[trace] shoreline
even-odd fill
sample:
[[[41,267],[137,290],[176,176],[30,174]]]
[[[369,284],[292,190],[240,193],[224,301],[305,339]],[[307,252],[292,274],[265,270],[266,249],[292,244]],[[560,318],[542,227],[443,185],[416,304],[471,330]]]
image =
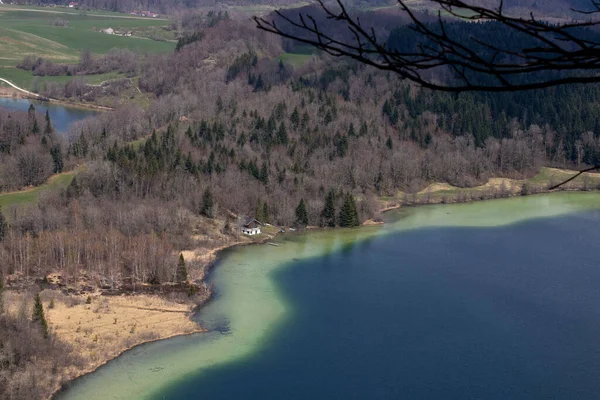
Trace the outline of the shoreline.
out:
[[[123,313],[105,314],[110,319],[114,319],[114,324],[110,323],[108,329],[124,330],[123,338],[125,346],[119,348],[119,343],[116,344],[116,349],[109,349],[98,346],[98,354],[104,352],[105,357],[97,356],[97,360],[87,359],[87,365],[80,367],[73,365],[69,366],[57,373],[62,379],[57,380],[53,388],[46,398],[53,399],[62,392],[68,389],[72,383],[96,371],[125,353],[140,346],[158,341],[208,332],[209,331],[192,319],[200,307],[192,307],[192,303],[188,302],[177,304],[181,309],[171,309],[151,308],[135,306],[136,302],[151,299],[158,301],[165,301],[158,295],[148,295],[138,294],[118,296],[104,296],[96,294],[94,298],[94,304],[101,303],[100,298],[107,302],[114,301],[133,302],[132,306],[124,306],[130,310],[131,314],[123,316]],[[85,338],[92,338],[90,343],[101,338],[103,343],[110,339],[107,331],[92,334],[93,330],[86,326],[80,334],[74,339],[69,340],[56,331],[62,328],[65,320],[59,321],[53,316],[55,308],[45,307],[50,328],[54,333],[54,337],[72,346],[77,346],[80,341]],[[75,323],[78,310],[68,306],[62,313],[69,313],[67,319]],[[100,324],[94,328],[102,328],[107,326],[106,322],[99,320]],[[91,306],[86,303],[79,304],[91,312]],[[121,320],[117,325],[117,318],[112,315],[118,315]],[[84,358],[85,354],[78,352],[77,356]],[[115,345],[118,340],[112,339],[111,345]],[[150,322],[148,321],[158,317],[158,321]],[[138,338],[131,338],[134,331]],[[155,326],[163,323],[162,329]],[[87,345],[82,349],[85,353]],[[209,299],[205,298],[202,305]],[[146,324],[146,331],[142,327]],[[147,326],[151,324],[151,331]],[[100,314],[96,317],[100,320]],[[127,332],[130,328],[129,337]],[[161,330],[165,333],[160,335]],[[92,316],[96,315],[94,310]],[[81,295],[82,299],[86,295]]]
[[[0,98],[10,98],[19,100],[19,99],[60,105],[71,108],[76,108],[103,111],[114,111],[115,107],[110,107],[76,102],[72,102],[64,100],[49,98],[45,98],[39,95],[33,96],[13,88],[8,88],[0,86]]]
[[[472,187],[462,188],[440,183],[431,183],[424,189],[416,193],[402,193],[389,200],[380,199],[382,207],[377,211],[382,214],[405,207],[415,207],[440,204],[455,204],[470,203],[505,198],[564,192],[587,192],[600,190],[600,173],[594,172],[587,172],[557,189],[549,190],[553,185],[564,181],[568,178],[575,176],[580,171],[562,169],[551,167],[542,167],[538,174],[528,179],[494,178],[490,178],[485,184]],[[533,181],[543,174],[555,174],[550,177],[545,177],[546,181],[535,182]],[[563,175],[556,182],[554,178],[558,175]]]
[[[105,361],[91,369],[85,371],[80,375],[76,377],[71,379],[64,383],[59,385],[59,387],[55,390],[52,393],[48,398],[50,400],[54,400],[56,396],[65,391],[69,389],[69,385],[86,376],[97,371],[99,369],[122,355],[126,352],[137,348],[144,345],[164,340],[172,339],[178,337],[182,337],[189,336],[201,333],[209,332],[198,325],[200,327],[199,330],[187,333],[183,333],[175,334],[162,338],[154,339],[135,344],[125,349],[120,353],[114,357]]]
[[[378,213],[382,214],[405,207],[414,207],[441,204],[471,203],[504,198],[542,194],[549,194],[564,191],[578,192],[597,191],[599,189],[587,189],[576,183],[572,183],[557,190],[550,191],[546,188],[524,193],[522,188],[528,180],[517,180],[505,178],[491,178],[514,182],[522,185],[513,185],[508,189],[488,186],[489,182],[485,185],[469,188],[459,188],[464,192],[478,195],[467,199],[459,196],[463,193],[456,193],[452,199],[446,196],[432,199],[429,195],[439,194],[449,189],[445,188],[427,191],[427,188],[413,195],[418,201],[405,202],[399,199],[398,204],[390,204],[382,200]],[[200,278],[191,280],[192,282],[197,281],[201,284],[207,285],[207,295],[200,304],[196,306],[188,317],[190,320],[195,315],[207,304],[213,299],[213,291],[207,280],[210,276],[211,270],[216,267],[222,252],[241,246],[264,244],[271,240],[275,239],[279,233],[278,229],[272,234],[268,234],[257,240],[249,238],[238,240],[217,247],[202,255],[195,255],[196,249],[187,252],[186,260],[201,259],[205,263],[200,272]],[[208,332],[198,324],[198,330],[190,333],[175,333],[167,337],[143,341],[135,344],[123,350],[113,357],[104,361],[92,369],[83,371],[75,377],[61,384],[59,388],[52,393],[49,399],[54,399],[56,395],[68,389],[69,385],[81,378],[96,371],[101,367],[116,359],[128,351],[145,344],[178,337]],[[360,226],[383,225],[386,221],[372,220],[366,220]],[[490,191],[487,196],[481,196],[480,189],[486,186]],[[578,171],[562,170],[556,170],[568,174],[574,174]],[[332,228],[312,228],[318,231]],[[442,184],[432,184],[427,187],[434,187]],[[596,174],[596,178],[600,178],[600,174]]]

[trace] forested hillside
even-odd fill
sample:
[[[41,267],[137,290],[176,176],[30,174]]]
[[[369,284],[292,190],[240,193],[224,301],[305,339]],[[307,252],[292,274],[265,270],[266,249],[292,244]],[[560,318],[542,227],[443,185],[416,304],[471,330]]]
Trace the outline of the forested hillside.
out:
[[[421,89],[394,76],[347,60],[332,58],[260,31],[250,22],[220,18],[213,24],[195,23],[189,19],[176,22],[185,29],[176,51],[163,55],[135,54],[120,50],[97,56],[84,52],[78,65],[59,65],[52,61],[27,57],[20,67],[46,73],[122,71],[148,101],[148,107],[133,103],[74,125],[66,137],[55,134],[51,121],[31,108],[29,112],[0,112],[0,187],[5,191],[39,185],[55,172],[78,170],[73,182],[64,190],[46,192],[36,203],[6,206],[0,219],[0,273],[7,286],[25,288],[59,272],[62,286],[76,291],[100,288],[107,291],[128,291],[141,285],[158,288],[183,282],[178,264],[180,250],[211,249],[236,241],[245,216],[281,226],[354,226],[368,219],[378,219],[383,196],[400,202],[435,181],[462,187],[484,184],[491,176],[520,178],[535,175],[542,166],[579,167],[600,162],[600,85],[570,86],[517,94],[443,94]],[[410,36],[387,15],[380,20],[390,46],[411,46]],[[55,97],[79,98],[91,92],[83,84],[73,81],[49,86]],[[482,26],[455,24],[456,34],[470,35]],[[108,83],[115,96],[128,94],[122,80]],[[503,40],[519,40],[492,30],[487,32]],[[14,381],[11,387],[27,388],[30,380]],[[7,374],[0,376],[0,389],[8,387]],[[26,328],[19,322],[9,321],[17,330]],[[37,332],[31,341],[42,340]],[[379,13],[369,16],[377,22]]]
[[[19,272],[24,276],[39,276],[58,268],[75,272],[82,266],[100,276],[112,276],[110,286],[118,286],[124,278],[145,282],[166,282],[174,276],[175,257],[169,263],[151,262],[159,253],[168,259],[171,250],[189,246],[187,235],[202,218],[220,218],[225,234],[235,234],[236,216],[259,215],[264,221],[289,226],[297,222],[296,208],[303,199],[309,225],[330,225],[322,216],[327,195],[334,192],[337,211],[348,193],[353,194],[360,219],[377,218],[377,197],[417,191],[434,180],[462,187],[479,184],[494,176],[520,177],[535,173],[542,165],[571,166],[596,163],[599,157],[598,122],[599,86],[568,86],[536,92],[497,95],[462,94],[458,97],[419,89],[388,75],[350,62],[315,56],[295,67],[277,60],[283,49],[279,38],[258,32],[248,23],[227,20],[204,30],[201,39],[182,46],[176,54],[129,59],[140,72],[139,89],[156,100],[148,110],[131,106],[83,123],[72,131],[70,142],[59,146],[40,116],[17,114],[3,127],[6,170],[2,185],[9,190],[40,182],[63,165],[87,164],[86,171],[79,175],[66,193],[50,196],[37,205],[6,210],[12,223],[5,239],[3,274]],[[122,263],[131,252],[143,255],[132,267],[129,262]],[[23,241],[39,243],[23,254]],[[207,192],[211,196],[210,212],[202,200]],[[399,31],[392,32],[390,43],[397,43]]]

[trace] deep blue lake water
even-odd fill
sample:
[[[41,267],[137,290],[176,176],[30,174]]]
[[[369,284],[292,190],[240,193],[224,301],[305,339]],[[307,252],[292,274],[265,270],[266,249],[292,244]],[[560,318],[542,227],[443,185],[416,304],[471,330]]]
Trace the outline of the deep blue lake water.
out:
[[[0,98],[0,107],[23,111],[28,111],[30,104],[34,104],[37,112],[44,114],[48,110],[53,125],[57,132],[64,133],[68,131],[70,125],[75,122],[82,120],[91,116],[97,115],[98,112],[90,109],[74,107],[69,107],[52,103],[45,103],[37,101],[32,101],[25,99]]]
[[[61,400],[200,399],[543,399],[600,399],[600,193],[558,193],[458,205],[431,206],[395,211],[384,226],[309,232],[278,237],[282,246],[245,246],[224,252],[209,278],[215,289],[214,299],[202,308],[196,319],[212,332],[145,344],[133,349],[93,373],[75,381],[56,398]]]
[[[598,399],[600,395],[600,213],[591,211],[565,217],[530,221],[498,228],[429,228],[377,237],[344,248],[325,257],[300,261],[275,272],[274,279],[292,309],[288,318],[274,330],[263,349],[241,360],[190,374],[155,396],[162,399]]]

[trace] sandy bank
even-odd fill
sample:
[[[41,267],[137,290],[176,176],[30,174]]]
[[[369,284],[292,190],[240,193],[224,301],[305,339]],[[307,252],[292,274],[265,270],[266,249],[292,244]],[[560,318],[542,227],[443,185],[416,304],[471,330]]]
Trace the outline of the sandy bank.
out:
[[[108,296],[90,296],[92,300],[90,304],[86,304],[87,296],[64,296],[60,294],[46,291],[43,295],[47,318],[51,330],[57,337],[71,345],[76,353],[82,358],[84,368],[71,367],[61,373],[61,381],[69,381],[93,371],[128,350],[140,344],[203,331],[201,327],[190,319],[193,314],[193,305],[179,303],[155,296],[145,295],[106,297]],[[54,298],[54,308],[50,308],[50,302]],[[55,391],[61,387],[57,386]]]
[[[128,350],[140,344],[204,331],[199,325],[190,319],[193,314],[193,305],[174,301],[151,295],[119,296],[111,297],[107,296],[91,295],[89,304],[86,295],[66,295],[54,290],[44,290],[41,295],[50,332],[63,342],[71,346],[79,361],[77,366],[73,365],[53,373],[49,370],[41,375],[53,378],[46,383],[49,390],[47,398],[51,398],[61,387],[63,383],[74,379],[91,372]],[[24,298],[28,295],[15,292],[7,292],[5,301],[10,306],[8,311],[15,314],[20,312]],[[45,363],[38,366],[41,371],[53,368]]]

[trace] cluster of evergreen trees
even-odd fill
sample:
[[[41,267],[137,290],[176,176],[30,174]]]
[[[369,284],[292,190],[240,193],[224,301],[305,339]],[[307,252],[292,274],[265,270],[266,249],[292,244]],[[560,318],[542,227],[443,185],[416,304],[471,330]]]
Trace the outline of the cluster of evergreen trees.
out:
[[[349,193],[343,195],[343,201],[339,212],[336,216],[336,193],[331,189],[327,194],[325,199],[325,203],[320,215],[320,226],[325,227],[335,227],[339,225],[341,227],[355,227],[361,224],[356,207],[354,197]],[[303,201],[302,199],[296,211],[297,218],[300,219],[299,215],[305,217],[305,209]]]

